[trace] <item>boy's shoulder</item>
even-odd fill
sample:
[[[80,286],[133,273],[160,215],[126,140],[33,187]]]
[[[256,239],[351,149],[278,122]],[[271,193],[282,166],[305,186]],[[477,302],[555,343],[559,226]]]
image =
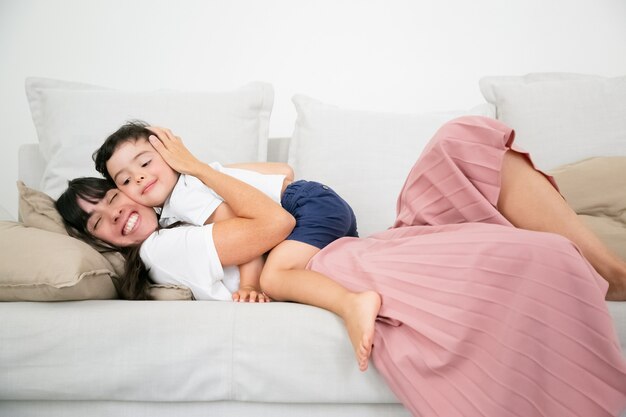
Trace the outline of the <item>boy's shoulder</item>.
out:
[[[199,179],[193,175],[187,174],[180,174],[179,178],[170,196],[177,192],[183,193],[189,190],[202,189],[206,189],[210,190],[210,188]],[[218,162],[213,162],[207,165],[218,171],[222,171],[224,167]]]
[[[161,213],[160,222],[161,225],[168,225],[175,222],[180,221],[198,225],[202,225],[215,208],[222,202],[222,199],[211,189],[194,176],[182,174],[169,197],[163,206]]]
[[[212,190],[198,178],[194,176],[186,174],[181,174],[179,178],[170,195],[170,200],[174,196],[175,198],[178,194],[182,195],[199,190],[201,191]]]

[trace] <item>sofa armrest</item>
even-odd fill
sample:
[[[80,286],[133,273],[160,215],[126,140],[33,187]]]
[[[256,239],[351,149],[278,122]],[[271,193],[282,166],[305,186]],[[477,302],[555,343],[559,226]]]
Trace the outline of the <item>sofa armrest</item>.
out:
[[[269,138],[268,145],[268,161],[275,162],[287,162],[288,160],[289,147],[290,143],[290,138],[286,137],[280,138]]]
[[[24,182],[28,186],[32,188],[38,189],[45,170],[45,162],[39,150],[39,145],[35,143],[21,145],[18,150],[18,179]]]
[[[4,221],[5,220],[9,220],[13,221],[15,220],[11,214],[5,208],[0,205],[0,220]]]

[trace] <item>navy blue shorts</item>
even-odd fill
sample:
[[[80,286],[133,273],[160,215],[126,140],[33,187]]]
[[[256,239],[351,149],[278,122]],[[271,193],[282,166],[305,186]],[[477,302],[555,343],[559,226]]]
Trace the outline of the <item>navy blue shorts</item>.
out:
[[[321,249],[337,239],[345,236],[358,237],[357,231],[356,218],[349,204],[335,192],[327,186],[316,182],[300,180],[292,183],[286,188],[281,199],[281,206],[296,218],[296,224],[292,232],[286,239],[307,243]]]

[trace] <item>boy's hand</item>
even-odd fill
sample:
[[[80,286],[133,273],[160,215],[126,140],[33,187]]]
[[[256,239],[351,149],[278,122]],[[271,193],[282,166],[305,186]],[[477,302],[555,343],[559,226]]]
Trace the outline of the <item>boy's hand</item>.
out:
[[[155,134],[150,135],[148,139],[157,152],[161,155],[168,165],[169,165],[176,171],[183,174],[192,174],[197,171],[199,166],[203,164],[184,146],[180,137],[174,135],[171,130],[154,126],[150,126],[146,128]]]
[[[244,286],[239,288],[236,292],[232,294],[233,301],[238,302],[258,302],[262,303],[271,301],[269,297],[263,293],[260,289],[250,286]]]

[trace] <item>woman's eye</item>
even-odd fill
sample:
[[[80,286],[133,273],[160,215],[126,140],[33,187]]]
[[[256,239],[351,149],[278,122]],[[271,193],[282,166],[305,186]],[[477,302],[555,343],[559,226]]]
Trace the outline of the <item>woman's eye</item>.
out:
[[[97,229],[100,222],[101,218],[98,218],[94,224],[93,229],[95,231]]]
[[[119,193],[115,193],[111,198],[109,201],[109,203],[110,205],[117,196],[118,194]]]
[[[129,179],[125,179],[122,183],[122,185],[128,185],[130,181]]]
[[[150,164],[151,160],[148,160],[148,161],[142,164],[141,167],[145,167],[144,168],[148,166]]]

